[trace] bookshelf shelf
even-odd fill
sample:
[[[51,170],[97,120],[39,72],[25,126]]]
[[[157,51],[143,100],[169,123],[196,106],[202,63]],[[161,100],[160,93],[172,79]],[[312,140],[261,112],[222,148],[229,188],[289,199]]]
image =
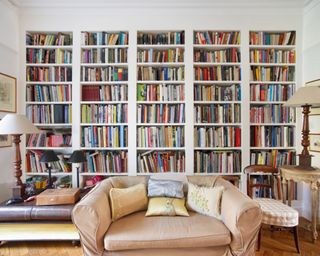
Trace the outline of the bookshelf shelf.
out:
[[[26,85],[65,85],[72,84],[72,81],[63,82],[53,81],[26,81]]]
[[[151,151],[168,151],[166,150],[175,151],[184,151],[185,149],[185,147],[137,147],[137,150],[140,151],[146,151],[144,150]]]
[[[275,165],[282,164],[295,164],[295,149],[294,130],[296,125],[295,120],[295,110],[283,106],[287,99],[294,93],[295,87],[296,50],[295,45],[295,32],[291,31],[250,31],[249,40],[249,63],[251,72],[250,81],[250,145],[250,164],[257,164]],[[277,76],[277,81],[270,81],[273,73],[273,77],[277,72],[281,72]],[[278,113],[276,116],[272,113]],[[260,145],[268,145],[263,147]]]
[[[111,85],[124,84],[128,84],[128,81],[80,81],[80,85]]]
[[[41,172],[43,173],[29,172],[28,171],[24,173],[28,176],[48,176],[48,173]],[[70,172],[52,172],[52,176],[68,176],[66,175],[72,176],[72,173]]]
[[[127,45],[82,45],[81,48],[86,50],[87,48],[88,50],[95,49],[121,49],[130,47]]]
[[[84,173],[79,173],[80,176],[100,176],[98,175],[105,176],[126,176],[129,174],[125,173],[116,173],[100,172],[86,172]]]
[[[71,145],[70,147],[26,147],[26,150],[60,150],[67,151],[72,150],[72,149]]]
[[[137,104],[182,104],[185,102],[183,101],[164,101],[160,100],[158,101],[136,101]]]
[[[128,64],[126,63],[81,63],[81,67],[110,67],[108,66],[115,67],[128,67]]]
[[[186,83],[183,81],[179,81],[171,80],[172,81],[166,80],[157,81],[155,80],[138,80],[137,83],[144,84],[182,84]]]
[[[194,80],[194,84],[209,84],[207,85],[214,84],[228,85],[235,84],[240,84],[241,82],[240,80],[234,81],[236,80],[228,81],[212,80],[208,81],[196,80]]]
[[[35,102],[27,101],[26,104],[29,105],[69,105],[73,103],[70,101],[59,102],[51,101]]]
[[[26,63],[26,67],[72,67],[72,64],[70,63]]]
[[[137,123],[136,126],[185,126],[185,123]]]
[[[137,47],[139,49],[166,49],[173,48],[171,49],[181,48],[185,48],[185,45],[183,44],[153,44],[155,45],[151,44],[138,44]]]
[[[182,66],[185,64],[182,62],[158,62],[160,63],[154,62],[141,62],[137,63],[137,66],[147,66],[164,67],[171,67]]]
[[[194,125],[195,127],[200,126],[200,127],[205,126],[219,126],[217,127],[222,126],[242,126],[242,123],[194,123]]]
[[[85,150],[97,150],[112,151],[127,151],[128,149],[128,147],[80,147],[80,149]]]
[[[242,65],[238,62],[214,62],[210,63],[206,62],[194,62],[194,66],[206,67],[209,66],[239,66]]]
[[[73,46],[71,45],[26,45],[26,49],[55,49],[68,50],[72,50],[73,48]]]
[[[223,49],[236,48],[240,48],[240,45],[238,44],[207,44],[205,45],[193,44],[193,48],[196,49]]]
[[[194,101],[194,104],[199,105],[216,104],[241,104],[241,101]]]

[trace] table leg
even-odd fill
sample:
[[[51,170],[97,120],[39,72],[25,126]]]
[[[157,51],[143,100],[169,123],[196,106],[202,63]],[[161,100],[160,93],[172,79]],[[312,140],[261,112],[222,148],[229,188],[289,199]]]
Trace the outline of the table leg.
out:
[[[282,196],[283,198],[282,199],[284,204],[286,204],[286,186],[287,182],[285,178],[283,178],[282,181],[282,191],[283,195]]]
[[[318,208],[319,204],[318,203],[319,197],[318,190],[316,186],[317,185],[311,184],[312,198],[312,224],[311,228],[313,237],[313,242],[315,242],[316,241],[318,236],[317,229],[317,224],[318,212]]]
[[[288,182],[288,205],[291,206],[291,199],[292,191],[291,193],[292,188],[291,183],[292,185],[292,181],[290,179]]]

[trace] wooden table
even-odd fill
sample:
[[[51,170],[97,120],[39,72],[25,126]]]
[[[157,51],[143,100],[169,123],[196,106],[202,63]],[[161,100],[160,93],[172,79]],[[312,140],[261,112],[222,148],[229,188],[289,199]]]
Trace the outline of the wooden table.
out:
[[[280,171],[282,179],[283,191],[283,202],[286,203],[286,186],[288,183],[288,194],[291,195],[291,182],[287,182],[291,180],[295,182],[304,182],[310,185],[312,196],[312,216],[311,229],[313,237],[313,241],[315,242],[318,236],[317,229],[317,222],[318,212],[319,200],[320,176],[320,169],[310,170],[305,170],[297,166],[280,166]],[[291,198],[289,195],[288,200],[288,205],[291,206]]]

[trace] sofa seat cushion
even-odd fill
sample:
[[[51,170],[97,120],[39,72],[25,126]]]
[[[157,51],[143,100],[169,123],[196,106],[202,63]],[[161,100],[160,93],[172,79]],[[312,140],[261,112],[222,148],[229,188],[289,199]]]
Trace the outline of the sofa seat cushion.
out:
[[[179,248],[202,247],[207,247],[228,245],[231,241],[230,232],[222,222],[218,219],[193,212],[190,212],[190,217],[170,216],[163,216],[145,217],[145,211],[129,215],[112,223],[107,232],[104,239],[104,243],[105,249],[111,251],[137,249],[162,248]]]

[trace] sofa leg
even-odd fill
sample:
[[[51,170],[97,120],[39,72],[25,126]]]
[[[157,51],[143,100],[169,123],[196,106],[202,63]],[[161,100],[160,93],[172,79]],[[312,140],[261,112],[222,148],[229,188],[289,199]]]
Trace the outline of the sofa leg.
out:
[[[298,253],[300,254],[299,242],[298,231],[298,225],[294,227],[293,226],[293,231],[295,243],[296,248]]]
[[[80,241],[78,240],[72,240],[72,245],[76,247],[80,246]]]
[[[261,239],[262,225],[259,230],[258,237],[258,246],[257,251],[260,251]]]

